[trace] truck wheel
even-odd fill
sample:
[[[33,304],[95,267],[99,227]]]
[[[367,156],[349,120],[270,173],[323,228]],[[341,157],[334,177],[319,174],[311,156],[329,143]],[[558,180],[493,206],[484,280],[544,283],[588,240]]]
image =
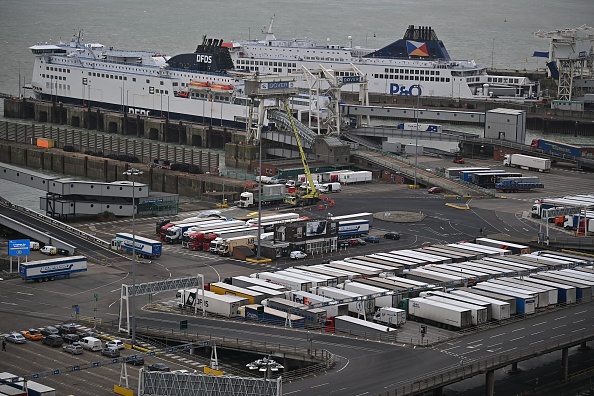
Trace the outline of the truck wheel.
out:
[[[48,279],[51,281],[55,280],[55,278],[56,277],[52,276]]]

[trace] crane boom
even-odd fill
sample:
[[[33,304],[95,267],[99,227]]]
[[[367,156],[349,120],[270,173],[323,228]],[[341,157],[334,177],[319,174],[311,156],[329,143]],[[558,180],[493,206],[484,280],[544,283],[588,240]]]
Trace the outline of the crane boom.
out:
[[[310,204],[317,203],[318,199],[319,193],[315,186],[307,161],[305,153],[292,115],[290,109],[288,100],[286,98],[284,104],[291,126],[292,130],[298,146],[301,159],[308,185],[306,190],[307,192],[298,197],[287,197],[289,198],[286,202],[294,205],[301,206],[305,204]]]

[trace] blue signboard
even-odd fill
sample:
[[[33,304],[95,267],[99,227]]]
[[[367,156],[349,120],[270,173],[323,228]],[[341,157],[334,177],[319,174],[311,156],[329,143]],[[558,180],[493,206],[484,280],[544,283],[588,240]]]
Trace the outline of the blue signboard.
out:
[[[23,240],[9,240],[9,248],[8,250],[9,256],[22,256],[30,254],[30,240],[27,239]]]
[[[360,76],[346,76],[342,77],[342,83],[344,84],[359,83],[361,79],[360,80]]]
[[[279,81],[277,82],[273,82],[263,83],[261,86],[262,89],[287,89],[291,88],[293,84],[292,81]]]

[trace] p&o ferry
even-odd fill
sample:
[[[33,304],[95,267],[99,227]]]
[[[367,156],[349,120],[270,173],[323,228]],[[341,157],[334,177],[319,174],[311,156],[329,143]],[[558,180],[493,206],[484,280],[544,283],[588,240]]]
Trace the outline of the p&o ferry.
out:
[[[514,99],[523,98],[535,98],[539,92],[539,84],[526,77],[516,77],[488,75],[486,69],[472,60],[452,60],[445,46],[431,27],[421,27],[409,26],[403,38],[379,49],[370,49],[352,45],[352,36],[348,37],[347,47],[331,44],[319,45],[309,39],[295,39],[285,40],[277,39],[273,32],[274,17],[267,28],[262,30],[266,35],[263,40],[248,40],[225,43],[230,49],[230,53],[236,68],[251,72],[289,74],[297,72],[301,69],[316,70],[322,68],[334,70],[338,77],[357,76],[360,72],[366,76],[368,93],[396,95],[419,95],[449,98],[476,99],[495,97]],[[357,92],[358,88],[351,83],[342,86],[343,91]]]

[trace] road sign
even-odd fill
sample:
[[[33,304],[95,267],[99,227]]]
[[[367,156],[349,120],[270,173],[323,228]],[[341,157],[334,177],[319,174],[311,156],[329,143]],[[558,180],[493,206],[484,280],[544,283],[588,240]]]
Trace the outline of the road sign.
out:
[[[187,330],[188,328],[188,320],[181,320],[180,323],[180,330]]]
[[[98,301],[98,298],[99,296],[96,292],[94,295],[94,300],[97,301]]]
[[[8,250],[9,256],[24,256],[30,254],[30,239],[24,239],[22,240],[9,240],[9,246]]]

